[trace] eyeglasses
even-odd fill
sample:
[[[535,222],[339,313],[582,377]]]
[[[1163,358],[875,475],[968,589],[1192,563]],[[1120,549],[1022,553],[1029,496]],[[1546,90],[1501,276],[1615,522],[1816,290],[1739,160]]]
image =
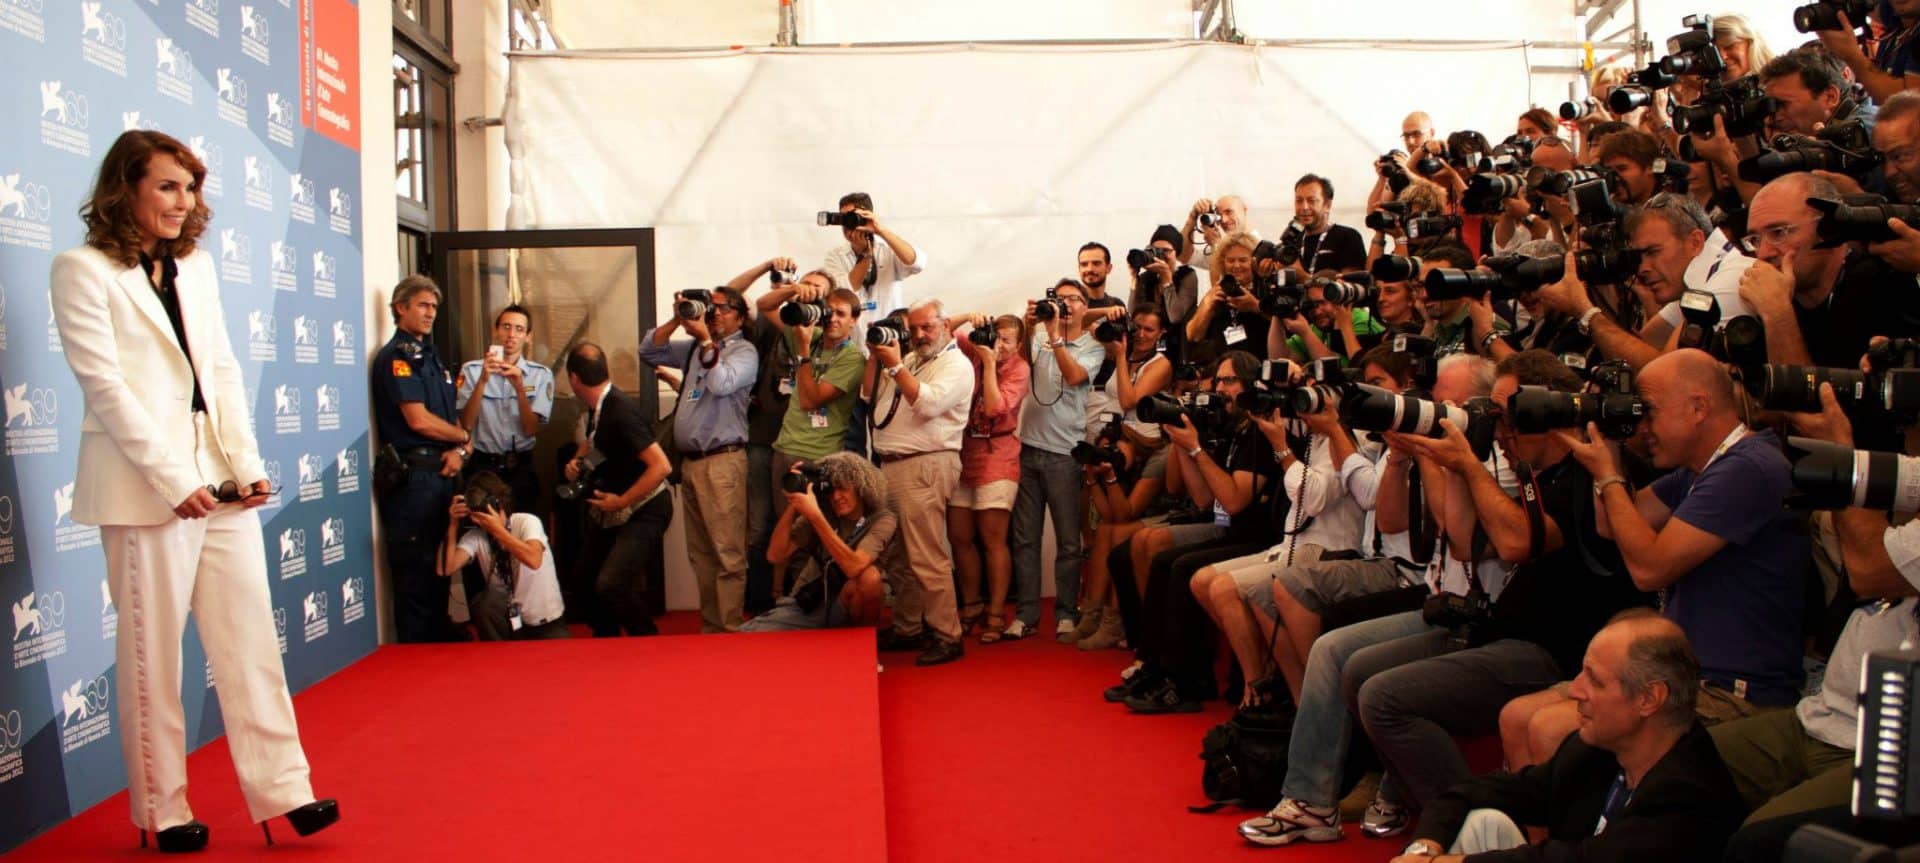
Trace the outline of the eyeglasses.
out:
[[[744,313],[741,307],[728,303],[730,304],[717,304],[710,306],[709,314],[716,314],[722,311],[726,311],[738,315]]]
[[[1802,228],[1813,223],[1810,221],[1780,225],[1745,235],[1740,242],[1743,249],[1750,254],[1757,251],[1763,238],[1775,246],[1782,246]]]
[[[1221,375],[1213,378],[1215,385],[1238,385],[1242,383],[1243,379],[1235,375]]]
[[[270,487],[264,491],[258,491],[249,486],[243,491],[234,480],[228,480],[216,487],[210,484],[206,486],[206,490],[214,496],[216,502],[227,503],[242,502],[256,498],[270,496],[275,490]]]

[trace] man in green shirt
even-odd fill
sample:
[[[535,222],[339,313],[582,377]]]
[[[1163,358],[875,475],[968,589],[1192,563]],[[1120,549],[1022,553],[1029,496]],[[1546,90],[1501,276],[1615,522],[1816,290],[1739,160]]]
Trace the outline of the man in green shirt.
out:
[[[793,301],[804,303],[817,302],[824,297],[827,313],[816,326],[790,326],[784,317],[777,317],[792,360],[777,384],[782,392],[791,394],[780,432],[773,444],[772,477],[775,484],[798,462],[817,460],[840,450],[854,409],[856,392],[866,361],[852,338],[861,308],[859,296],[849,289],[830,289],[824,273],[810,273],[788,286],[777,287],[761,299],[763,307]],[[774,596],[781,596],[784,585],[783,567],[774,567]],[[777,521],[785,509],[785,496],[774,496],[774,517]]]
[[[1387,328],[1365,307],[1350,307],[1334,305],[1325,299],[1323,287],[1318,281],[1309,284],[1299,315],[1291,319],[1273,319],[1272,328],[1290,333],[1285,340],[1286,351],[1295,361],[1303,363],[1329,357],[1338,357],[1344,364],[1380,342]],[[1270,341],[1278,332],[1270,333]]]

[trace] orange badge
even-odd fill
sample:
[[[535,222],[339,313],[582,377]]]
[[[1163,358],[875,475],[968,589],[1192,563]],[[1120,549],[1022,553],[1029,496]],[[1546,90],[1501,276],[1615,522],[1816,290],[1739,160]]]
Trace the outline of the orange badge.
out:
[[[392,364],[392,374],[396,377],[408,377],[412,376],[412,370],[410,365],[403,360],[395,359]]]

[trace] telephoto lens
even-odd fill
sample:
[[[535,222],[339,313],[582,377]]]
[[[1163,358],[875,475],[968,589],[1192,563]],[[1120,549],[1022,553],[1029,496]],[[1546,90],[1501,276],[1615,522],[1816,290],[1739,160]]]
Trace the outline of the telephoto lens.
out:
[[[1383,255],[1374,261],[1370,268],[1370,274],[1376,282],[1400,282],[1409,281],[1419,277],[1423,264],[1422,259],[1416,256]]]
[[[1784,451],[1791,463],[1791,478],[1796,494],[1787,500],[1791,506],[1810,509],[1837,509],[1856,507],[1902,513],[1920,512],[1920,460],[1895,453],[1858,450],[1825,441],[1800,437],[1787,437]]]
[[[696,320],[704,318],[712,303],[712,292],[704,289],[696,289],[680,292],[681,299],[675,304],[675,314],[683,320]]]
[[[1407,219],[1405,231],[1407,238],[1413,241],[1436,238],[1458,229],[1463,225],[1461,219],[1456,216],[1431,216]]]
[[[1501,287],[1502,280],[1499,274],[1476,269],[1466,270],[1451,268],[1436,268],[1428,273],[1425,280],[1427,298],[1433,300],[1450,300],[1468,297],[1480,297]]]
[[[1561,120],[1572,121],[1581,119],[1591,114],[1600,107],[1596,99],[1590,98],[1578,101],[1567,101],[1562,103],[1558,112]]]
[[[1920,224],[1920,206],[1890,203],[1880,195],[1848,195],[1839,200],[1808,198],[1806,204],[1822,214],[1816,227],[1821,241],[1818,247],[1827,248],[1854,241],[1869,243],[1887,242],[1899,238],[1887,225],[1888,219],[1899,218],[1908,225]]]
[[[1837,401],[1843,409],[1863,408],[1885,412],[1901,419],[1910,419],[1920,414],[1920,369],[1892,369],[1880,374],[1864,373],[1854,369],[1791,365],[1764,365],[1742,376],[1748,389],[1765,410],[1816,413],[1822,409],[1819,394],[1820,383],[1831,384]]]
[[[908,334],[904,325],[892,318],[884,318],[867,327],[866,336],[867,345],[873,346],[902,344],[908,340]]]
[[[1801,33],[1812,33],[1820,31],[1841,31],[1840,14],[1844,13],[1853,27],[1858,28],[1867,25],[1867,16],[1875,10],[1876,0],[1820,0],[1815,2],[1795,8],[1792,13],[1795,29]]]
[[[782,305],[778,311],[781,322],[789,326],[815,326],[828,317],[828,310],[824,303],[805,303],[791,302]]]
[[[1372,230],[1386,232],[1400,227],[1405,218],[1407,208],[1403,202],[1391,201],[1384,204],[1379,205],[1378,209],[1368,213],[1364,220],[1365,226]]]
[[[828,226],[848,228],[858,228],[866,223],[864,218],[855,212],[821,211],[817,215],[817,225],[822,226]]]
[[[1624,114],[1651,104],[1653,100],[1653,93],[1645,87],[1629,85],[1612,88],[1607,97],[1608,108],[1615,114]]]
[[[1169,393],[1162,392],[1151,394],[1139,400],[1136,406],[1136,414],[1141,422],[1163,425],[1179,425],[1181,416],[1185,415],[1185,409],[1179,398]]]
[[[1143,270],[1158,259],[1153,250],[1129,249],[1125,255],[1125,260],[1132,271],[1138,272]]]
[[[1507,418],[1517,433],[1538,434],[1560,429],[1583,430],[1589,422],[1596,424],[1605,437],[1616,440],[1626,440],[1636,435],[1644,409],[1639,396],[1629,393],[1567,393],[1554,391],[1542,386],[1520,386],[1510,398],[1506,410]]]
[[[1437,422],[1442,418],[1454,418],[1457,425],[1465,426],[1465,414],[1460,408],[1412,396],[1403,395],[1366,384],[1355,384],[1339,403],[1342,421],[1356,431],[1391,431],[1431,437],[1443,437]]]
[[[1319,413],[1329,406],[1338,407],[1341,401],[1341,389],[1331,386],[1316,384],[1292,388],[1286,392],[1286,398],[1281,407],[1284,415],[1291,418],[1297,418]]]
[[[1330,280],[1322,284],[1322,293],[1326,302],[1339,306],[1356,307],[1371,304],[1377,300],[1378,294],[1370,274],[1362,272],[1346,273],[1335,280]]]

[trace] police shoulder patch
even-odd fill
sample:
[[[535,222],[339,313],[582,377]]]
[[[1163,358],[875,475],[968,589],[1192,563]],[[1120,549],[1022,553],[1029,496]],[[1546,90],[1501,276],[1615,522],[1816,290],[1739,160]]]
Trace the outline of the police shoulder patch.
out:
[[[396,377],[411,377],[413,373],[411,365],[404,360],[398,359],[392,360],[392,374]]]

